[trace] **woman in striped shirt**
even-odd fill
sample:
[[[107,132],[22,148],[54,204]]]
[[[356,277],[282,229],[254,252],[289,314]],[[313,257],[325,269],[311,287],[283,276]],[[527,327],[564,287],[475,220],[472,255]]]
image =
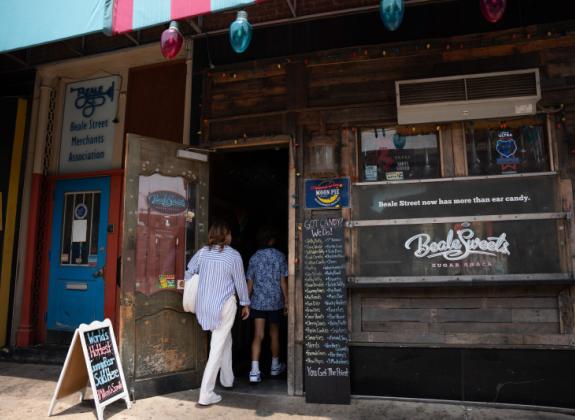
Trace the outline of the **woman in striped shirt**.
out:
[[[237,292],[242,308],[242,320],[248,319],[250,301],[241,256],[236,250],[229,246],[231,242],[231,232],[227,224],[223,222],[217,222],[211,226],[208,235],[208,246],[202,248],[191,258],[186,271],[186,279],[197,273],[199,278],[196,306],[196,315],[199,323],[203,329],[212,331],[209,356],[203,376],[198,404],[207,406],[221,401],[221,396],[214,393],[217,372],[220,371],[220,381],[223,387],[229,387],[233,385],[234,377],[232,366],[232,344],[231,329],[234,322],[236,311],[236,301],[235,292]]]

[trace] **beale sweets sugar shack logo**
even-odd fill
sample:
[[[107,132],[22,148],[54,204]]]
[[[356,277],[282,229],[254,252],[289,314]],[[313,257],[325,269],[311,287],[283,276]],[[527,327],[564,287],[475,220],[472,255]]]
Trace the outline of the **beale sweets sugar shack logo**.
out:
[[[343,183],[334,181],[326,181],[311,187],[314,194],[314,201],[319,205],[323,207],[337,207],[341,200],[342,196]]]
[[[433,258],[442,257],[448,261],[459,261],[467,259],[471,255],[483,255],[496,257],[498,255],[510,255],[509,244],[506,233],[502,233],[498,236],[490,236],[484,239],[477,237],[473,229],[465,225],[460,229],[454,230],[450,228],[445,239],[438,241],[433,241],[430,235],[425,233],[417,234],[409,238],[404,244],[405,248],[409,250],[413,249],[415,258]]]

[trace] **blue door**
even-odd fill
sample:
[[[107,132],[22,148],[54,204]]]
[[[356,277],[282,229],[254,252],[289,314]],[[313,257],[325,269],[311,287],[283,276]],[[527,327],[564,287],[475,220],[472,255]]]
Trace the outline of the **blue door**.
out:
[[[47,330],[72,331],[81,323],[88,323],[94,320],[104,320],[104,278],[110,185],[110,179],[106,177],[88,179],[58,181],[55,186],[54,209],[51,243],[49,254],[50,262],[49,297],[48,301]]]

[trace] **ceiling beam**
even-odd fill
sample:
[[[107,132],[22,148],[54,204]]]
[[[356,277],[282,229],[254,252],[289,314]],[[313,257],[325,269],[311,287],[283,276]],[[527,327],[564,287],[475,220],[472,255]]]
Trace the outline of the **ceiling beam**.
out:
[[[25,67],[29,67],[29,63],[24,60],[10,53],[4,53],[3,55],[20,64],[24,66]]]
[[[286,0],[287,3],[292,13],[293,17],[296,17],[297,15],[296,9],[297,5],[297,0]]]
[[[340,8],[326,12],[317,13],[305,15],[300,15],[273,20],[254,23],[251,26],[255,28],[275,26],[286,24],[309,21],[326,18],[366,13],[375,11],[379,9],[379,5],[374,5],[350,8]],[[457,1],[455,0],[405,0],[405,6],[408,7],[434,3],[443,3]],[[192,39],[213,35],[221,35],[227,32],[229,28],[223,28],[194,35],[191,36]],[[293,1],[294,10],[295,12],[296,0],[290,0],[286,0],[291,9],[292,1]]]
[[[140,42],[129,33],[125,33],[124,36],[130,40],[135,46],[139,46],[140,44]]]

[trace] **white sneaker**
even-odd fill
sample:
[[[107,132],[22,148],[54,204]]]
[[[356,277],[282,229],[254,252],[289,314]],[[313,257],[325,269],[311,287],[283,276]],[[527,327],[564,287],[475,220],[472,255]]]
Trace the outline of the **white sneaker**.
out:
[[[199,399],[198,404],[199,404],[203,406],[207,406],[219,403],[222,399],[223,398],[219,395],[214,393],[212,395],[204,400]]]
[[[261,382],[261,373],[259,372],[255,372],[257,373],[250,372],[249,377],[250,384],[251,383],[257,383]]]
[[[270,374],[272,375],[270,376],[277,376],[283,373],[286,369],[286,364],[281,362],[276,366],[272,366]]]

